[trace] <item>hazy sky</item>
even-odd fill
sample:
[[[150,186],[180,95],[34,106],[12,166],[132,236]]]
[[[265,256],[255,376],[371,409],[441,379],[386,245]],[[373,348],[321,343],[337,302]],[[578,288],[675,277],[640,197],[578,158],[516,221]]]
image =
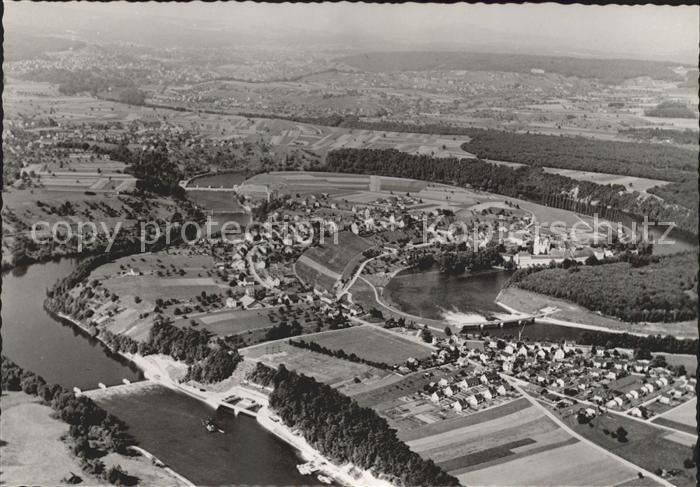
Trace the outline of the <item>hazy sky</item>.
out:
[[[424,4],[382,5],[357,3],[321,4],[200,3],[134,4],[123,2],[99,4],[71,4],[19,3],[6,4],[4,24],[11,30],[15,25],[38,26],[44,29],[82,30],[96,29],[113,34],[128,23],[131,29],[141,26],[152,31],[164,23],[199,30],[214,30],[218,33],[251,35],[250,42],[272,36],[278,40],[287,38],[296,43],[317,43],[322,40],[360,48],[395,49],[445,48],[482,50],[491,47],[500,51],[505,50],[581,55],[626,56],[644,58],[670,58],[690,62],[697,61],[699,14],[699,6],[594,6],[549,4],[535,5],[456,5]]]

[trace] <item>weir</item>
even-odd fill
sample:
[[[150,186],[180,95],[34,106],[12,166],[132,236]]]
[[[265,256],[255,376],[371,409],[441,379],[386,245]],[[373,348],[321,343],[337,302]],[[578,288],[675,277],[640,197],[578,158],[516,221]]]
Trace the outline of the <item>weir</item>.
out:
[[[143,390],[157,385],[154,381],[146,380],[136,382],[132,382],[127,379],[123,379],[123,383],[110,386],[101,387],[105,384],[100,383],[96,389],[82,390],[76,387],[73,389],[77,397],[83,395],[92,399],[116,393],[121,394],[132,393],[139,392]]]

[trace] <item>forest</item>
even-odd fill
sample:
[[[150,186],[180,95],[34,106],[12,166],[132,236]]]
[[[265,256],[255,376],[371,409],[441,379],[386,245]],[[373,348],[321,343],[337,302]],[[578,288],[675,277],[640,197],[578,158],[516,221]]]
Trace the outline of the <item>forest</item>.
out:
[[[248,380],[274,388],[270,396],[270,406],[288,427],[298,429],[308,442],[333,462],[344,464],[350,462],[364,469],[370,469],[376,474],[388,477],[391,481],[404,486],[447,486],[458,485],[458,480],[445,472],[431,460],[424,460],[397,437],[395,430],[371,408],[361,407],[353,400],[327,385],[318,382],[311,378],[288,370],[282,366],[275,370],[259,363],[249,375]]]
[[[488,71],[530,73],[533,68],[541,69],[548,73],[555,73],[568,77],[577,77],[585,79],[595,78],[604,83],[616,84],[628,79],[644,76],[648,76],[654,79],[674,81],[683,81],[682,77],[671,70],[676,67],[676,63],[655,61],[620,59],[600,59],[534,55],[497,53],[459,52],[444,52],[438,51],[412,52],[378,52],[357,54],[339,58],[338,61],[363,71],[376,72],[399,71],[451,70]]]
[[[339,149],[328,152],[325,170],[345,173],[396,176],[473,188],[512,197],[524,199],[550,206],[588,214],[598,213],[599,217],[614,221],[621,221],[625,217],[630,216],[641,221],[645,215],[652,221],[672,221],[682,230],[697,235],[698,229],[698,208],[689,203],[681,206],[667,204],[655,198],[641,198],[638,192],[627,192],[621,185],[601,185],[585,181],[577,181],[563,176],[545,173],[541,168],[525,166],[517,168],[493,164],[480,160],[449,158],[436,158],[425,155],[412,155],[393,149],[384,150],[374,149]]]
[[[40,398],[41,402],[54,410],[58,419],[70,425],[69,432],[65,439],[72,453],[77,457],[82,468],[86,473],[96,476],[116,485],[135,485],[139,479],[129,475],[117,465],[107,469],[100,458],[111,452],[129,455],[128,446],[135,444],[135,441],[128,432],[126,424],[103,409],[88,397],[79,396],[57,384],[47,384],[42,377],[23,369],[3,355],[0,359],[1,379],[0,385],[3,391],[22,391],[27,394]]]
[[[472,129],[469,135],[471,140],[462,144],[461,148],[483,159],[506,161],[541,167],[548,167],[617,174],[665,180],[682,181],[694,174],[697,180],[697,151],[676,147],[657,144],[595,140],[582,137],[573,137],[537,134],[524,134],[493,130]]]
[[[511,277],[511,284],[523,289],[571,301],[588,309],[629,322],[671,322],[697,319],[697,289],[698,257],[696,253],[688,252],[635,262],[617,262],[598,265],[575,266],[568,269],[560,268],[529,271],[518,271]]]
[[[576,342],[582,345],[591,345],[604,347],[608,349],[613,348],[624,348],[638,350],[645,350],[651,352],[663,352],[677,354],[690,354],[695,355],[698,351],[698,339],[678,339],[670,335],[665,336],[657,335],[642,336],[625,333],[604,333],[588,331],[583,331]]]
[[[697,111],[684,103],[679,101],[667,100],[660,103],[656,106],[645,110],[644,114],[649,117],[672,118],[697,118],[698,114]]]

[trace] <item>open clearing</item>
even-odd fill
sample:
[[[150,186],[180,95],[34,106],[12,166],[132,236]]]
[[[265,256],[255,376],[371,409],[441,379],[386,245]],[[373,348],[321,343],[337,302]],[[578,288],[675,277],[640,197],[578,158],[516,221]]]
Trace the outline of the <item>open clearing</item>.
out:
[[[586,438],[616,455],[629,461],[653,473],[658,469],[677,469],[682,473],[670,480],[673,484],[682,487],[695,486],[696,469],[684,469],[683,464],[684,459],[692,457],[692,448],[673,440],[669,436],[678,434],[656,427],[652,424],[634,420],[625,416],[606,414],[597,416],[588,424],[579,424],[574,413],[568,408],[560,411],[562,418],[570,428]],[[627,442],[621,442],[611,436],[610,432],[615,432],[619,427],[623,427],[627,432]]]
[[[361,380],[376,379],[387,376],[388,372],[367,365],[333,357],[327,355],[296,347],[285,342],[277,342],[269,344],[262,344],[242,350],[244,357],[251,360],[258,361],[275,368],[282,364],[289,369],[313,377],[319,381],[331,385],[337,385],[346,381],[350,381],[357,377]],[[307,337],[301,337],[309,341]]]
[[[438,422],[398,434],[412,450],[431,460],[467,485],[612,485],[636,478],[636,472],[572,437],[524,398],[518,398],[503,405],[465,416]]]
[[[309,337],[309,340],[332,350],[343,349],[347,354],[355,353],[358,357],[377,362],[392,364],[402,363],[412,357],[417,359],[429,356],[431,352],[431,348],[410,341],[392,333],[370,325],[361,326],[327,332]]]
[[[629,191],[634,190],[644,192],[653,187],[669,184],[669,181],[658,180],[639,177],[602,173],[584,171],[567,169],[552,168],[546,167],[544,171],[551,174],[558,174],[576,180],[587,181],[603,185],[614,185],[616,184],[624,186]]]
[[[582,486],[613,485],[637,478],[636,472],[583,444],[578,442],[530,455],[520,456],[513,460],[457,475],[458,480],[465,485],[531,485],[546,486],[577,485]]]
[[[84,478],[91,485],[106,485],[106,483],[84,475],[77,461],[70,453],[67,445],[61,441],[60,437],[68,432],[68,425],[50,417],[52,411],[50,407],[41,405],[37,399],[22,392],[3,392],[0,402],[2,407],[0,435],[2,440],[0,454],[2,473],[2,481],[4,485],[59,485],[64,477],[70,477],[70,471]]]
[[[653,420],[653,422],[693,434],[697,432],[696,425],[696,419],[697,397],[696,397],[673,409],[672,409]]]

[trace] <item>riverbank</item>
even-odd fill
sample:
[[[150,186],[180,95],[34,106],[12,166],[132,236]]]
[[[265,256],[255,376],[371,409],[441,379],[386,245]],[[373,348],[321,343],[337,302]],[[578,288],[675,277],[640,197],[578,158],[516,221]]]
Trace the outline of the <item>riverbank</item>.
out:
[[[612,333],[626,333],[639,336],[658,335],[671,335],[678,339],[691,338],[698,338],[697,322],[693,321],[670,323],[627,323],[601,315],[566,301],[513,287],[508,287],[501,290],[496,299],[496,303],[504,309],[514,314],[522,314],[535,313],[542,308],[555,307],[559,310],[545,318],[538,319],[539,322],[582,329]]]
[[[219,408],[226,398],[235,396],[255,401],[261,405],[255,416],[258,424],[267,431],[273,434],[295,449],[305,462],[314,462],[322,473],[332,478],[343,485],[361,485],[369,487],[391,487],[391,483],[377,478],[368,471],[360,469],[350,464],[340,466],[331,462],[305,440],[300,434],[296,433],[282,423],[274,420],[276,414],[270,409],[267,396],[258,390],[235,383],[219,391],[203,390],[187,384],[180,383],[179,379],[184,376],[183,365],[163,355],[153,355],[145,356],[126,354],[125,357],[134,362],[143,372],[146,378],[172,390],[181,392],[202,402],[215,409]]]
[[[85,485],[111,485],[106,481],[83,472],[77,458],[71,454],[69,447],[61,438],[68,433],[69,425],[53,417],[53,410],[48,406],[42,404],[39,398],[19,392],[3,392],[0,402],[3,411],[0,417],[0,436],[3,450],[0,463],[3,483],[9,485],[65,485],[72,475],[77,475]],[[137,477],[141,485],[164,485],[176,487],[193,486],[188,480],[166,467],[155,466],[151,454],[137,447],[132,447],[139,456],[127,456],[116,453],[110,453],[101,458],[107,469],[119,465],[130,475]]]
[[[187,366],[164,355],[151,355],[145,356],[113,351],[139,369],[145,378],[174,391],[185,394],[205,404],[216,411],[227,398],[234,395],[254,400],[262,405],[256,416],[259,425],[291,446],[307,461],[313,461],[321,467],[321,472],[344,485],[355,485],[359,482],[370,487],[387,487],[391,484],[376,478],[369,472],[355,468],[351,465],[341,466],[335,465],[307,443],[301,436],[297,435],[282,424],[264,420],[272,413],[268,408],[267,397],[258,391],[243,387],[232,381],[227,388],[224,380],[221,384],[225,385],[215,390],[207,389],[186,384],[180,382],[187,372]],[[84,333],[97,339],[109,350],[112,349],[97,335],[93,335],[92,331],[78,320],[61,312],[54,312],[46,305],[45,310],[55,317],[66,321]],[[350,474],[351,471],[357,471],[359,480]],[[174,473],[184,479],[182,475],[173,470]]]

